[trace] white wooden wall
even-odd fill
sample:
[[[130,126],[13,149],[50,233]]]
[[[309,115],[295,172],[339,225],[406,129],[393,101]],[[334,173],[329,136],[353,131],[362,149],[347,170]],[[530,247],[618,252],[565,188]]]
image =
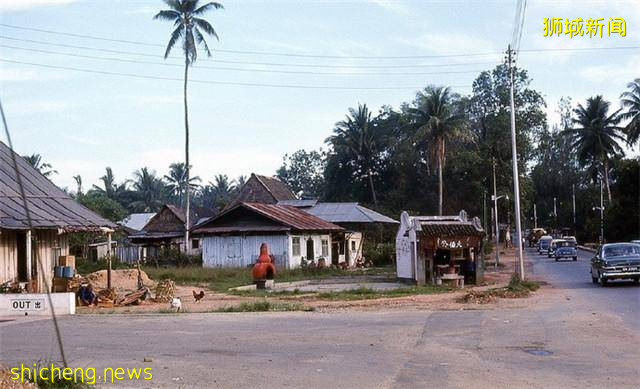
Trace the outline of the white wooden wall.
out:
[[[201,239],[202,245],[202,250],[203,266],[208,267],[247,267],[255,262],[259,254],[260,246],[263,242],[268,244],[270,254],[276,256],[276,266],[290,268],[289,259],[288,237],[285,235],[248,235],[244,236],[238,235],[236,236],[206,236]]]
[[[317,264],[319,258],[323,256],[328,267],[331,263],[331,240],[330,235],[306,234],[293,234],[289,236],[288,246],[291,253],[290,268],[295,268],[300,267],[302,258],[308,261],[307,254],[307,241],[311,238],[314,243],[314,260]],[[293,237],[300,237],[300,255],[294,257],[292,247]],[[328,253],[324,256],[322,254],[322,240],[328,240]]]
[[[68,234],[58,235],[57,230],[35,230],[32,235],[32,238],[35,242],[32,247],[32,254],[34,262],[37,267],[38,281],[40,288],[39,292],[44,292],[44,279],[51,286],[53,275],[53,268],[56,264],[59,255],[67,255],[69,251],[68,240]],[[1,230],[0,235],[0,282],[4,282],[15,279],[18,277],[16,233],[9,230]],[[35,261],[36,257],[40,260],[44,269],[44,273],[40,268]]]

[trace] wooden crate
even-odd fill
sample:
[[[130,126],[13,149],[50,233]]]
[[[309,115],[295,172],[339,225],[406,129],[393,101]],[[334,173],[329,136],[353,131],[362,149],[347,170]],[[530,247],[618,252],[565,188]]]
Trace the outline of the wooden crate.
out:
[[[63,256],[59,256],[59,266],[69,266],[75,269],[75,256],[71,255],[65,255]]]

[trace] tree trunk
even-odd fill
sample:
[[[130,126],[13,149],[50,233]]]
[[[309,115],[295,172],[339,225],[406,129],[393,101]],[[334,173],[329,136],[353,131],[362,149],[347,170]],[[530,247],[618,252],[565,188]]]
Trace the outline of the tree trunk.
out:
[[[609,183],[608,164],[608,160],[605,159],[603,163],[604,176],[605,182],[605,187],[607,192],[608,202],[611,203],[612,199],[612,197]]]
[[[374,187],[371,169],[369,169],[368,172],[368,178],[371,191],[372,195],[372,199],[375,205],[377,206],[377,199]]]
[[[439,192],[438,215],[442,217],[443,211],[443,163],[444,155],[443,157],[444,149],[444,144],[439,145],[438,156],[437,155],[438,161],[438,168]]]
[[[189,246],[190,208],[190,192],[189,188],[190,176],[189,149],[189,133],[188,112],[187,93],[188,71],[189,63],[187,54],[185,54],[184,84],[184,109],[185,131],[185,181],[186,179],[185,194],[186,203],[185,210],[185,252],[189,253]]]

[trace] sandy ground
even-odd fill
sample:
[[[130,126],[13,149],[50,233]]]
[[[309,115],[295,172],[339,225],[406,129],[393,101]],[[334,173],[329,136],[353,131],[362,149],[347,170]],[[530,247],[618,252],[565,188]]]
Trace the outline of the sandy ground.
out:
[[[384,309],[421,310],[436,310],[489,309],[501,307],[508,308],[524,307],[526,303],[518,299],[500,299],[495,302],[484,304],[457,303],[456,299],[471,290],[481,290],[506,285],[514,272],[514,249],[501,249],[501,265],[496,272],[491,265],[485,272],[485,284],[477,286],[468,286],[460,290],[447,293],[418,295],[363,300],[335,301],[319,299],[310,294],[276,297],[268,297],[269,301],[276,302],[298,302],[322,312],[351,310],[360,311],[367,311]],[[192,313],[199,312],[210,312],[224,307],[233,306],[246,302],[263,301],[264,297],[239,296],[211,291],[205,285],[176,285],[176,296],[181,298],[183,311]],[[171,309],[169,303],[158,303],[151,301],[145,301],[138,305],[108,308],[79,307],[77,312],[81,314],[108,313],[148,313],[165,312]],[[200,292],[202,289],[205,293],[205,297],[197,303],[193,297],[193,291]],[[534,294],[551,293],[551,289],[543,287]],[[135,277],[123,277],[134,284]],[[530,270],[531,264],[527,263],[526,268]]]

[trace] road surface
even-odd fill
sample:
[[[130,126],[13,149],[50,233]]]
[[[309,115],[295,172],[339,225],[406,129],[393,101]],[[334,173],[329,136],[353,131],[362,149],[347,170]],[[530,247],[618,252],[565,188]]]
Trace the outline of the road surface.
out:
[[[349,312],[328,313],[310,312],[233,314],[79,315],[60,319],[67,357],[73,367],[94,367],[99,374],[105,367],[152,368],[153,379],[149,381],[124,381],[117,383],[118,387],[327,388],[570,388],[637,387],[640,370],[640,338],[637,329],[639,287],[593,287],[585,270],[586,255],[577,263],[555,263],[543,258],[534,258],[534,272],[549,279],[552,285],[529,299],[525,309],[485,309],[481,306],[469,306],[470,310],[448,311],[391,310],[378,312]],[[12,365],[59,359],[50,321],[21,318],[0,323],[0,361]]]

